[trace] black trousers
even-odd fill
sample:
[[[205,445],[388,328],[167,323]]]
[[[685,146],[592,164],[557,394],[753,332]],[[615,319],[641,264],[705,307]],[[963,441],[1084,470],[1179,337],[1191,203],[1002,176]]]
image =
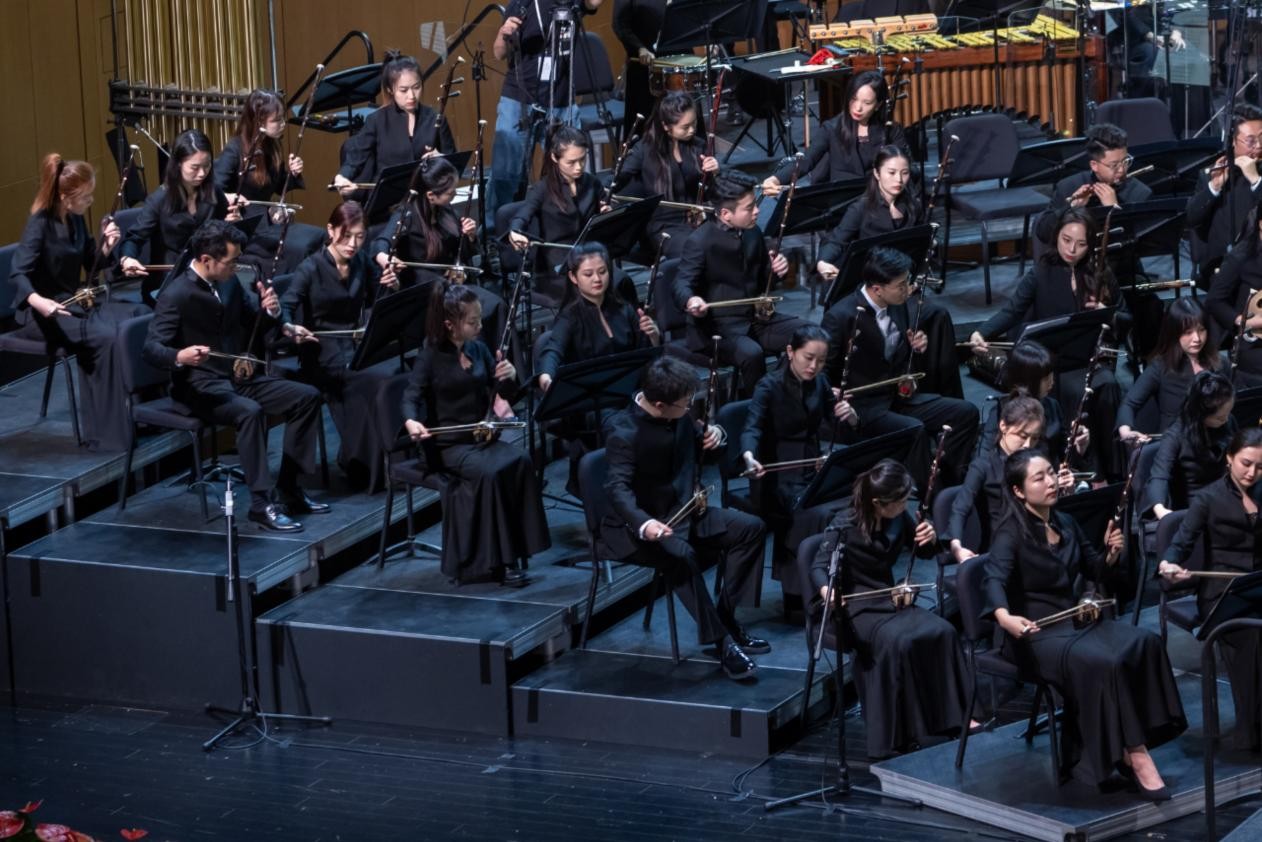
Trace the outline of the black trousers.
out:
[[[856,405],[859,421],[859,438],[864,439],[904,429],[916,429],[919,433],[908,456],[906,464],[921,491],[925,490],[932,458],[932,448],[936,443],[936,437],[945,424],[953,428],[946,440],[938,488],[962,483],[974,448],[980,424],[978,409],[971,402],[919,391],[908,399],[898,398],[888,405],[865,402]]]
[[[795,330],[809,323],[802,319],[777,313],[767,320],[751,319],[747,321],[725,320],[715,324],[716,335],[722,336],[719,346],[719,364],[734,366],[738,372],[741,398],[750,398],[758,382],[766,373],[766,355],[779,355],[785,350]],[[712,346],[708,337],[701,337],[694,327],[690,332],[690,349],[709,356]]]
[[[300,474],[315,472],[316,424],[320,423],[321,398],[319,390],[311,385],[261,374],[247,382],[236,383],[228,377],[202,380],[194,384],[187,384],[176,392],[177,399],[189,405],[195,414],[212,423],[233,425],[237,432],[237,445],[243,471],[252,494],[252,508],[259,509],[266,505],[274,487],[284,492],[296,491]],[[272,482],[268,461],[267,440],[269,416],[284,416],[285,428],[282,460],[276,483]]]
[[[634,562],[658,569],[671,578],[676,594],[697,625],[699,644],[718,643],[736,627],[735,607],[752,599],[757,576],[761,575],[765,530],[763,522],[757,517],[732,510],[709,506],[701,516],[675,527],[675,534],[661,541],[638,541]],[[703,578],[704,560],[716,556],[721,567],[723,584],[717,607],[712,599]]]

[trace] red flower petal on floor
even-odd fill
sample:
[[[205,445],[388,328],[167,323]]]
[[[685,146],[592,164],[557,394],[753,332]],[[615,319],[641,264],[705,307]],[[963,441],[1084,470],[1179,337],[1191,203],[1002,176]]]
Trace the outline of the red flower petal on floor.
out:
[[[19,813],[12,811],[0,811],[0,839],[13,837],[21,833],[25,825],[25,818]]]
[[[33,802],[29,802],[19,811],[28,815],[39,809],[43,802],[43,798],[41,800]]]
[[[52,824],[38,824],[35,829],[35,835],[42,842],[75,842],[76,833],[66,825]]]
[[[119,834],[128,840],[138,840],[148,835],[147,830],[135,828],[131,829],[121,829]]]

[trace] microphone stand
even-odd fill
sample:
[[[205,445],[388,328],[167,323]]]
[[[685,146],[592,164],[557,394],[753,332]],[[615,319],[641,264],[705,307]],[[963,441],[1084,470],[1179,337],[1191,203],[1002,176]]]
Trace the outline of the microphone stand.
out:
[[[212,751],[226,738],[245,728],[253,728],[259,737],[251,746],[268,738],[268,720],[281,720],[332,725],[331,717],[273,713],[261,711],[257,698],[257,679],[256,642],[252,633],[247,647],[240,568],[238,533],[235,519],[232,475],[228,473],[223,506],[226,527],[227,549],[227,565],[226,600],[233,604],[236,631],[241,699],[235,709],[211,704],[206,705],[206,713],[233,715],[234,719],[202,745],[204,751]],[[250,629],[254,628],[250,617]]]
[[[841,660],[845,649],[843,608],[833,610],[834,597],[839,591],[838,583],[841,570],[841,558],[845,545],[841,539],[839,527],[830,527],[827,532],[837,532],[837,540],[831,555],[823,610],[817,635],[808,666],[808,676],[813,676],[815,664],[823,655],[825,637],[830,619],[833,623],[835,650],[839,659],[833,674],[836,698],[835,719],[838,733],[836,783],[809,791],[764,803],[764,811],[771,811],[786,805],[795,805],[813,798],[834,795],[848,797],[856,792],[879,798],[896,800],[916,806],[924,806],[920,800],[891,794],[878,789],[854,785],[850,781],[846,741],[846,714],[844,696],[844,678]],[[806,722],[811,684],[809,679],[803,695],[802,722]],[[845,808],[835,808],[844,813]]]

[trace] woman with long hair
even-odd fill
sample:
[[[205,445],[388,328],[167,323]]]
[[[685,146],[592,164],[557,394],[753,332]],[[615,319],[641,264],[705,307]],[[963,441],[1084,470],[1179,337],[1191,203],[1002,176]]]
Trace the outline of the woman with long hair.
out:
[[[12,304],[19,327],[17,336],[45,341],[50,347],[63,349],[75,355],[79,371],[79,421],[85,443],[94,449],[118,450],[127,448],[133,430],[125,402],[126,392],[113,348],[119,322],[147,311],[146,307],[102,300],[89,307],[65,304],[85,283],[85,275],[95,267],[112,270],[121,233],[111,217],[103,218],[99,229],[100,245],[84,218],[94,199],[95,170],[85,161],[68,161],[52,152],[41,161],[39,187],[11,265],[10,280],[16,291]],[[99,279],[86,277],[86,284],[96,285]]]
[[[1238,427],[1232,412],[1235,400],[1235,391],[1226,375],[1217,372],[1203,371],[1196,375],[1187,391],[1178,419],[1165,431],[1153,462],[1147,485],[1143,492],[1141,511],[1151,511],[1159,520],[1174,510],[1186,508],[1189,502],[1198,491],[1221,477],[1224,470],[1224,454]]]
[[[458,583],[498,580],[509,585],[526,585],[523,561],[549,547],[551,542],[536,474],[526,450],[495,438],[479,442],[472,433],[432,434],[433,428],[483,422],[495,395],[511,400],[518,392],[517,371],[507,359],[497,359],[478,337],[481,331],[481,305],[470,287],[445,281],[434,286],[427,315],[426,342],[417,355],[402,403],[407,434],[422,445],[426,470],[452,475],[443,492],[443,573]]]
[[[688,93],[676,91],[665,94],[657,103],[650,117],[642,139],[628,153],[613,191],[621,193],[624,189],[632,195],[644,197],[658,195],[671,202],[696,203],[702,178],[718,174],[720,167],[717,157],[705,155],[706,145],[698,131],[701,119],[698,105]],[[662,232],[670,234],[662,253],[668,258],[680,257],[686,239],[693,229],[688,212],[681,209],[659,207],[654,213],[646,232],[654,253]]]
[[[1064,409],[1053,393],[1055,382],[1052,354],[1041,344],[1032,340],[1024,340],[1014,344],[1004,363],[1000,379],[1006,394],[989,403],[983,413],[982,426],[977,448],[979,456],[994,448],[999,432],[998,423],[1006,403],[1014,394],[1023,393],[1038,400],[1042,406],[1044,421],[1042,439],[1050,453],[1060,454],[1064,451],[1067,432]],[[1090,431],[1082,426],[1073,454],[1080,457],[1086,451],[1090,438]]]
[[[1123,539],[1121,530],[1110,523],[1103,554],[1088,541],[1074,519],[1053,508],[1057,498],[1057,478],[1052,464],[1039,450],[1023,449],[1009,456],[1005,464],[1003,504],[1004,516],[993,536],[984,572],[985,617],[993,619],[1003,631],[1001,654],[1014,660],[1022,671],[1050,683],[1064,699],[1060,773],[1094,786],[1105,783],[1115,771],[1133,782],[1142,799],[1161,802],[1171,797],[1149,751],[1186,731],[1187,723],[1167,653],[1158,634],[1105,617],[1078,629],[1071,621],[1040,627],[1037,620],[1073,607],[1084,594],[1080,581],[1106,583],[1116,578]]]
[[[1186,582],[1192,578],[1182,565],[1198,545],[1206,548],[1203,569],[1241,575],[1262,569],[1262,532],[1258,527],[1258,512],[1262,499],[1262,428],[1239,429],[1233,436],[1225,454],[1226,469],[1223,476],[1194,497],[1176,535],[1156,571],[1171,582]],[[1257,752],[1262,750],[1262,630],[1254,628],[1225,634],[1219,639],[1220,653],[1226,663],[1234,700],[1235,726],[1232,741],[1236,747]],[[1231,579],[1204,577],[1199,582],[1197,595],[1198,613],[1202,619],[1206,618]]]
[[[855,600],[855,594],[894,587],[893,565],[906,549],[919,558],[932,558],[938,546],[933,524],[913,518],[906,509],[915,484],[905,466],[886,458],[854,481],[851,504],[836,515],[810,569],[812,610],[819,611],[829,592],[828,570],[837,541],[843,546],[834,610],[843,611],[845,649],[854,653],[853,663],[866,726],[868,755],[877,758],[912,749],[927,736],[958,733],[967,722],[967,667],[957,634],[950,622],[917,606],[896,607],[888,596]]]
[[[846,110],[822,125],[821,135],[811,146],[800,168],[800,177],[809,178],[811,185],[864,177],[872,169],[877,150],[887,145],[895,145],[907,151],[907,143],[902,129],[896,122],[884,123],[882,116],[890,97],[888,86],[882,73],[873,69],[853,75],[848,86]],[[790,177],[793,164],[789,161],[763,183],[764,195],[776,196]]]
[[[357,190],[354,183],[376,181],[384,169],[435,155],[449,155],[456,152],[455,141],[447,122],[438,120],[436,110],[422,104],[423,84],[420,67],[415,58],[403,55],[397,50],[387,50],[382,66],[381,89],[388,102],[371,113],[365,120],[362,129],[343,144],[340,168],[333,181],[335,188],[345,197],[353,197]]]

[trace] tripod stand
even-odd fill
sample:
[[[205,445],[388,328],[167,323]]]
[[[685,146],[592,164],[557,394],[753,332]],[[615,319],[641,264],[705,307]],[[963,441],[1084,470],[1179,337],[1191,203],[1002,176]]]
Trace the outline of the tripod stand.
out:
[[[247,647],[238,547],[231,474],[228,474],[223,507],[228,545],[227,601],[233,603],[238,649],[238,667],[242,697],[235,709],[210,704],[206,706],[207,713],[232,715],[234,719],[203,744],[203,751],[212,751],[227,737],[245,728],[253,728],[258,734],[258,743],[267,738],[267,725],[269,720],[279,720],[316,723],[324,725],[332,725],[331,717],[272,713],[261,711],[257,699],[257,664],[255,660],[255,642],[252,634]]]

